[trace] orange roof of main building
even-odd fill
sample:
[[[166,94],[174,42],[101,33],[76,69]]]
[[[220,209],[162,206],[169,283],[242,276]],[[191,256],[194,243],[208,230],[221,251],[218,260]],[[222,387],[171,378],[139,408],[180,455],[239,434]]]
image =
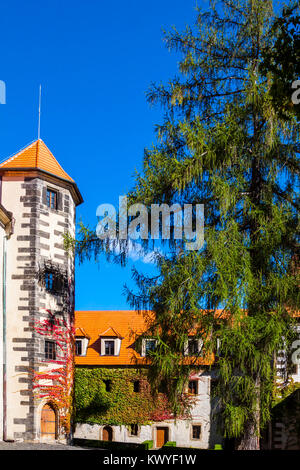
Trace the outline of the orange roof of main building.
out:
[[[74,180],[64,171],[51,152],[42,140],[38,139],[17,153],[0,164],[0,169],[36,169],[41,170],[68,181],[74,183]]]
[[[149,359],[141,356],[136,350],[135,340],[142,334],[146,332],[150,324],[153,313],[149,312],[142,314],[137,311],[131,310],[123,310],[119,311],[75,311],[75,335],[89,337],[89,341],[86,356],[75,356],[75,364],[78,366],[97,366],[132,366],[149,364]],[[100,355],[100,338],[108,337],[119,337],[121,340],[121,346],[119,356]],[[197,365],[209,365],[212,361],[212,357],[196,358]],[[191,359],[187,358],[187,362],[191,364]]]
[[[116,311],[75,311],[75,336],[88,338],[89,340],[86,356],[75,356],[75,364],[78,366],[133,366],[150,364],[149,359],[141,356],[137,350],[136,345],[136,341],[139,336],[147,332],[154,314],[149,311],[144,314],[134,310],[120,310]],[[101,338],[108,338],[118,337],[121,341],[120,354],[115,356],[101,355]],[[204,356],[194,357],[185,357],[184,364],[199,366],[209,365],[213,364],[215,359],[214,354],[204,353]],[[216,310],[215,314],[217,318],[229,319],[229,314],[223,310]],[[191,332],[191,336],[196,333]]]

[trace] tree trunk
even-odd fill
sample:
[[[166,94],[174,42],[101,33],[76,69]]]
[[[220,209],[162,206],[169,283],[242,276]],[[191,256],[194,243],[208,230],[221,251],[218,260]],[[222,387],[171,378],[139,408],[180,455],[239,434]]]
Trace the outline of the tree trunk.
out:
[[[255,379],[256,397],[256,402],[255,407],[253,411],[253,418],[247,422],[245,426],[243,436],[239,440],[236,447],[237,450],[260,450],[260,378],[258,374]]]
[[[244,434],[240,440],[239,441],[236,448],[238,450],[260,450],[259,436],[257,434],[256,424],[252,422],[248,422],[245,427]]]

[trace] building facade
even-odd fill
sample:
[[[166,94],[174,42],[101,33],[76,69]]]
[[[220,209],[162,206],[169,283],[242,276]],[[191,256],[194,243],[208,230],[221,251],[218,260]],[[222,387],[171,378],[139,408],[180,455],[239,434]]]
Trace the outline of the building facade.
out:
[[[17,440],[37,441],[52,439],[65,439],[68,434],[68,408],[70,400],[69,391],[72,379],[72,369],[70,365],[70,359],[72,340],[72,327],[74,316],[74,258],[72,253],[67,253],[64,248],[64,232],[75,236],[75,218],[76,206],[82,202],[82,197],[74,181],[61,167],[43,141],[39,139],[0,164],[1,192],[1,203],[5,210],[12,213],[13,223],[13,232],[9,237],[3,224],[0,243],[1,259],[4,255],[6,269],[1,272],[3,286],[1,300],[2,305],[1,326],[2,343],[1,356],[1,418],[0,439],[16,441]]]
[[[141,443],[148,440],[153,441],[154,448],[158,448],[170,441],[175,442],[177,447],[190,447],[203,449],[214,448],[214,445],[222,443],[222,439],[218,434],[213,417],[215,406],[211,391],[214,383],[214,372],[209,366],[209,362],[205,360],[192,370],[184,394],[185,400],[189,400],[190,408],[186,416],[177,417],[175,421],[169,408],[163,389],[156,398],[152,398],[147,380],[147,368],[150,364],[146,354],[155,344],[155,339],[148,337],[139,342],[139,337],[145,333],[146,323],[144,316],[135,311],[100,311],[84,312],[78,311],[76,315],[76,354],[75,361],[76,367],[75,396],[77,413],[74,437],[78,438],[117,441],[128,443]],[[201,346],[195,338],[190,339],[186,347],[186,356],[196,356]]]

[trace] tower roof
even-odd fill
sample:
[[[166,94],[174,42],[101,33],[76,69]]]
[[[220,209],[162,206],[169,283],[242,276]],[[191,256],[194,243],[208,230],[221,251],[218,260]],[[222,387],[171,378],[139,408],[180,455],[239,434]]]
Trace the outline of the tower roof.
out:
[[[67,187],[70,190],[76,205],[81,204],[83,201],[82,196],[75,182],[64,170],[51,152],[42,140],[38,139],[19,151],[19,152],[0,163],[0,174],[18,172],[34,174],[49,180],[57,178],[60,180],[60,184]]]
[[[42,140],[38,139],[17,153],[0,164],[0,169],[39,169],[55,176],[74,183],[74,180],[64,171],[51,152]]]

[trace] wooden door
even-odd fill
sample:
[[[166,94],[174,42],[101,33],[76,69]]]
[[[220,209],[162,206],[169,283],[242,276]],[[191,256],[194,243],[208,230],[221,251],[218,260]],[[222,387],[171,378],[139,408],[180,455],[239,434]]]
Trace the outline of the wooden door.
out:
[[[46,438],[55,440],[56,436],[56,415],[54,410],[50,405],[46,404],[43,408],[42,410],[41,417],[41,436]]]
[[[112,441],[112,435],[113,437],[112,428],[110,426],[106,426],[103,428],[102,439],[102,440],[107,441]]]
[[[168,428],[163,427],[159,427],[157,428],[156,429],[156,447],[162,447],[168,440]]]

